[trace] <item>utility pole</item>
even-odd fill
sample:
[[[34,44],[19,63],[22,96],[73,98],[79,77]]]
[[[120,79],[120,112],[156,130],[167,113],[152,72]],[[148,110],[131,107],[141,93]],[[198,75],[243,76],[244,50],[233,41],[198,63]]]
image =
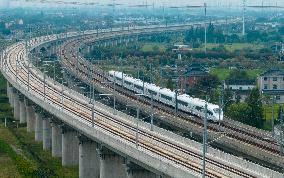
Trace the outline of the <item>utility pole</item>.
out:
[[[94,127],[94,119],[95,119],[95,115],[94,115],[94,108],[95,108],[94,86],[92,87],[92,127]],[[94,84],[93,84],[94,85]]]
[[[139,123],[139,119],[140,109],[138,105],[137,106],[137,116],[136,129],[136,147],[138,150],[138,131]]]
[[[18,83],[18,59],[16,59],[16,83]]]
[[[116,89],[116,77],[114,74],[114,79],[113,86],[114,84],[113,89],[113,114],[116,115],[116,99],[115,95]]]
[[[204,3],[204,8],[205,16],[204,29],[205,33],[204,40],[205,46],[204,50],[206,51],[204,51],[206,55],[207,51],[207,22],[206,24],[207,16],[207,5],[208,4]]]
[[[243,27],[242,32],[243,38],[245,35],[245,20],[246,6],[246,0],[243,0],[243,12],[242,23]]]
[[[275,121],[274,116],[274,110],[275,100],[275,96],[273,96],[272,101],[272,118],[271,122],[272,130],[272,135],[273,139],[275,135],[274,128],[274,119]]]
[[[205,111],[204,123],[203,138],[203,162],[202,177],[205,178],[206,160],[204,159],[206,159],[207,145],[207,107],[208,103],[207,105],[208,96],[206,96]]]
[[[220,126],[221,116],[221,111],[223,110],[224,106],[224,82],[221,90],[221,93],[219,99],[219,116],[218,121],[219,119],[219,124]]]
[[[53,74],[54,86],[56,83],[56,70],[55,69],[56,65],[55,64],[56,60],[52,61],[54,62],[53,69]]]
[[[61,108],[62,112],[64,108],[64,102],[63,104],[64,100],[64,95],[63,97],[64,93],[64,88],[63,79],[62,77],[61,88],[62,86],[61,93]]]
[[[153,110],[153,93],[151,93],[151,131],[153,131],[153,115],[154,117]]]
[[[283,156],[283,115],[282,106],[280,109],[280,155]]]
[[[92,96],[92,88],[93,84],[91,83],[93,83],[92,79],[93,75],[91,73],[91,66],[92,66],[90,63],[89,67],[89,71],[88,69],[89,73],[88,71],[89,75],[90,85],[89,84],[90,91],[89,89],[90,98],[90,102],[91,104]]]
[[[44,74],[43,72],[44,78],[44,102],[46,99],[46,71],[44,69]]]
[[[175,92],[175,113],[177,116],[178,108],[178,102],[177,98],[178,94],[178,90],[176,87]]]
[[[30,60],[28,60],[28,70],[27,68],[28,72],[28,92],[30,89]]]

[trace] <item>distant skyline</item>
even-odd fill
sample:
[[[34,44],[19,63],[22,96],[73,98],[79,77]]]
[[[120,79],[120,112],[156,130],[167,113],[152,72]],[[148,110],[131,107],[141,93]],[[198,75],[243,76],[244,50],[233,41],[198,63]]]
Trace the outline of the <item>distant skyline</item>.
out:
[[[147,4],[152,6],[153,4],[157,7],[160,7],[164,5],[168,7],[171,6],[175,6],[196,5],[201,5],[205,2],[210,6],[230,6],[228,5],[235,6],[241,6],[243,1],[241,0],[187,0],[134,0],[115,0],[115,2],[119,4],[123,4],[127,6],[130,5],[143,5]],[[27,1],[34,1],[32,0],[0,0],[0,8],[7,8],[8,4],[11,7],[30,7],[35,5],[38,7],[47,7],[47,4],[41,5],[38,0],[34,0],[39,2],[35,3],[29,2]],[[88,3],[95,2],[101,4],[112,4],[114,0],[62,0],[60,1],[71,2],[90,2]],[[275,5],[284,6],[284,0],[263,0],[263,3],[266,6],[270,6]],[[260,0],[246,0],[248,5],[261,5],[262,1]],[[57,1],[55,0],[48,0],[51,1]],[[51,7],[54,4],[50,4]]]

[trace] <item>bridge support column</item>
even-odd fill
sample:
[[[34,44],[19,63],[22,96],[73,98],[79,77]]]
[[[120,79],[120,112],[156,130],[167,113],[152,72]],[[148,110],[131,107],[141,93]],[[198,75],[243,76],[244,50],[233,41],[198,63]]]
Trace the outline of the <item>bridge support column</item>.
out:
[[[29,106],[29,101],[27,101],[26,104],[27,120],[27,132],[34,132],[35,130],[35,124],[36,120],[35,116],[35,112],[34,108],[30,105]]]
[[[45,117],[43,119],[43,150],[51,150],[51,126],[49,118]]]
[[[100,162],[98,154],[96,148],[97,148],[96,143],[89,139],[84,136],[79,136],[79,160],[79,178],[100,178]]]
[[[124,158],[121,156],[104,147],[103,147],[98,150],[100,155],[100,178],[126,178],[127,176],[124,163]]]
[[[7,94],[9,101],[10,106],[13,107],[13,102],[12,104],[13,96],[13,89],[10,85],[8,81],[7,82]]]
[[[61,157],[62,155],[62,143],[61,128],[59,124],[59,123],[53,121],[51,125],[52,127],[52,156],[55,157]]]
[[[35,129],[35,140],[38,141],[42,141],[43,137],[43,132],[42,134],[43,129],[42,128],[43,124],[42,123],[43,121],[41,113],[38,111],[35,113],[36,118],[35,116],[36,120]]]
[[[76,139],[77,133],[77,132],[72,129],[65,126],[63,126],[62,129],[62,166],[74,166],[78,165],[79,161],[79,142],[77,138]]]
[[[13,101],[14,105],[14,116],[15,120],[20,120],[20,104],[19,97],[18,93],[14,93],[14,103]]]
[[[20,111],[20,123],[26,123],[26,108],[25,104],[24,99],[22,99],[19,101]]]
[[[129,176],[126,178],[159,178],[159,176],[154,173],[151,172],[135,164],[130,162],[131,163],[127,163],[126,168],[127,172],[127,176]]]

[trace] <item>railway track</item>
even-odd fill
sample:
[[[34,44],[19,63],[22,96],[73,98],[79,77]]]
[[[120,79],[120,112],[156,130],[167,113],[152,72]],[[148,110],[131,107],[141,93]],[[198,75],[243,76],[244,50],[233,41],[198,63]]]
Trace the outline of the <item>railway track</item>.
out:
[[[220,130],[226,134],[226,136],[234,139],[244,144],[248,144],[258,149],[269,153],[275,155],[280,156],[279,144],[276,140],[272,139],[270,135],[266,132],[261,131],[253,128],[247,127],[237,122],[229,121],[224,121],[219,125],[215,123],[209,123],[208,129],[212,132],[218,133]],[[104,39],[104,37],[97,38],[95,37],[85,37],[85,38],[70,40],[64,44],[61,53],[63,57],[62,62],[65,66],[69,67],[70,70],[77,71],[72,74],[76,75],[84,81],[89,81],[89,74],[86,69],[88,69],[89,63],[80,56],[78,60],[79,64],[79,70],[76,69],[77,65],[76,52],[75,47],[81,43],[85,41],[99,41],[100,39]],[[203,127],[203,122],[199,119],[194,116],[189,116],[188,114],[180,112],[176,114],[173,109],[164,105],[155,102],[154,107],[165,115],[176,118],[195,125],[199,127]],[[94,77],[93,82],[104,87],[109,89],[110,91],[113,90],[113,86],[108,84],[104,84],[102,83],[108,79],[104,77],[104,72],[95,65],[93,69],[94,73]],[[137,100],[137,98],[133,93],[122,88],[116,85],[116,89],[119,94],[125,96],[125,98],[132,100]],[[151,105],[150,101],[145,98],[141,99],[140,97],[139,101],[141,104],[149,106]],[[108,39],[111,37],[105,37]]]
[[[160,137],[151,132],[149,132],[140,127],[139,132],[140,137],[139,140],[139,147],[153,153],[165,158],[175,163],[188,169],[196,171],[197,173],[201,173],[202,169],[200,163],[202,158],[201,154],[188,148],[176,144],[171,140]],[[68,93],[63,93],[64,101],[63,103],[61,102],[62,92],[58,83],[55,87],[52,82],[48,82],[44,85],[43,78],[37,70],[37,72],[33,69],[30,74],[30,91],[36,93],[38,97],[44,98],[44,86],[46,87],[46,92],[45,101],[57,108],[61,108],[67,111],[73,115],[81,118],[91,123],[91,115],[92,111],[91,107],[88,103],[88,101],[80,100],[74,96],[70,97]],[[107,132],[119,137],[122,139],[135,145],[135,133],[136,129],[135,124],[125,121],[124,122],[116,118],[109,114],[104,113],[97,109],[94,111],[99,118],[95,120],[96,126]],[[5,70],[8,76],[15,80],[16,76],[16,65],[18,73],[17,78],[19,84],[28,88],[28,71],[26,63],[23,63],[24,57],[24,49],[23,44],[16,47],[8,54],[8,69]],[[213,166],[206,169],[206,177],[258,177],[248,172],[244,171],[234,167],[228,163],[219,162],[207,156],[206,161]],[[17,59],[20,64],[16,64]],[[193,157],[196,159],[188,159]],[[229,174],[223,174],[228,173],[232,176],[228,176]]]

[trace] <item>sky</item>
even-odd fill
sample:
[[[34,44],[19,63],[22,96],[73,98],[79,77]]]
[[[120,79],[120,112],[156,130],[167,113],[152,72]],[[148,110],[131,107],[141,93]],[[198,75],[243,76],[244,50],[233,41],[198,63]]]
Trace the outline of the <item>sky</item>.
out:
[[[116,3],[119,3],[127,5],[135,5],[140,4],[140,5],[145,4],[147,3],[152,5],[154,3],[156,7],[160,7],[164,5],[167,6],[175,6],[196,5],[201,5],[205,2],[210,6],[224,5],[227,6],[229,5],[234,6],[241,6],[242,4],[242,0],[115,0]],[[45,6],[46,8],[46,4],[43,4],[39,3],[35,4],[30,2],[25,2],[28,1],[41,1],[39,0],[0,0],[0,8],[13,7],[28,7],[36,5],[38,7]],[[95,2],[101,4],[106,4],[111,3],[114,1],[112,0],[62,0],[60,1],[73,2],[75,1],[80,2]],[[263,4],[266,5],[278,5],[284,6],[284,0],[263,0]],[[246,0],[248,5],[260,5],[262,4],[262,0]],[[48,0],[51,1],[58,1],[56,0]]]

